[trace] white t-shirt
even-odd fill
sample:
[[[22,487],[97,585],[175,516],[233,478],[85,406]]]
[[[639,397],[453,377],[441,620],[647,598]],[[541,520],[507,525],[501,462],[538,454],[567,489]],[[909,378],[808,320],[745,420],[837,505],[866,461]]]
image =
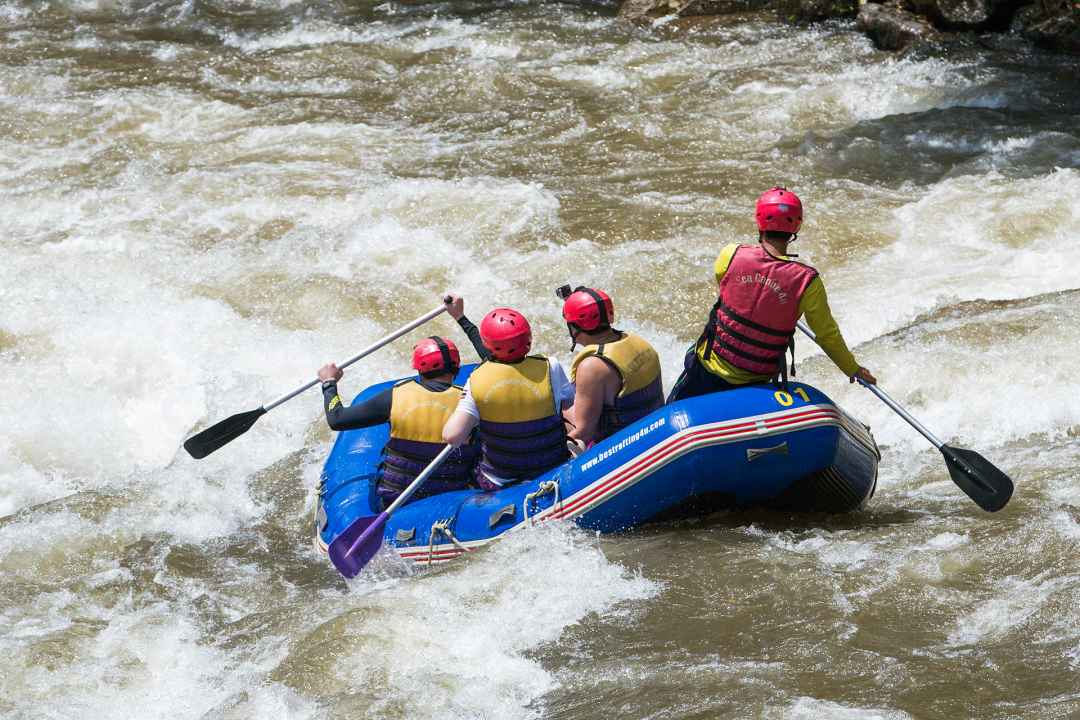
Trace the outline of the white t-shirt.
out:
[[[559,414],[563,405],[572,405],[575,397],[575,386],[569,379],[558,360],[548,357],[549,375],[554,397],[554,414]],[[480,416],[478,408],[472,396],[471,378],[466,383],[462,399],[458,403],[455,412],[463,412],[479,420]]]

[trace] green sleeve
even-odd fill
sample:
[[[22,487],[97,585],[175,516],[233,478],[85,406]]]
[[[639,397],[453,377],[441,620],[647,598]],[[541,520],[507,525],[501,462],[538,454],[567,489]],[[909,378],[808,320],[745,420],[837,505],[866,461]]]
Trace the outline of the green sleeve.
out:
[[[847,346],[829,307],[826,291],[820,277],[815,277],[801,298],[799,305],[800,313],[804,315],[810,328],[816,336],[818,343],[833,362],[849,377],[855,374],[860,366]]]
[[[714,264],[714,271],[715,279],[718,285],[728,268],[735,252],[739,245],[736,243],[731,243],[722,248]]]

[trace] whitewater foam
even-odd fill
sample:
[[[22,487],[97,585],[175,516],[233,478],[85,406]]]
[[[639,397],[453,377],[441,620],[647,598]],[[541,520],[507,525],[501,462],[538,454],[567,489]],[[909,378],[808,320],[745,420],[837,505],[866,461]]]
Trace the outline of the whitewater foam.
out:
[[[689,714],[708,702],[700,688],[775,717],[908,717],[885,700],[863,703],[843,668],[878,634],[898,645],[895,675],[917,684],[925,657],[946,676],[950,657],[1003,651],[1020,636],[1047,665],[1077,668],[1074,547],[1078,531],[1072,350],[1079,342],[1072,270],[1059,253],[1076,242],[1077,209],[1076,145],[1067,128],[1028,127],[995,110],[1035,108],[1005,66],[952,58],[890,58],[847,27],[790,30],[761,23],[644,38],[599,12],[514,5],[457,18],[449,6],[313,7],[290,2],[0,3],[3,21],[39,23],[5,34],[0,103],[8,123],[0,128],[0,398],[0,595],[0,713],[98,717],[300,718],[381,714],[414,717],[540,717],[563,696],[584,708],[627,688],[651,714],[644,682],[660,671]],[[886,449],[878,495],[849,525],[737,532],[742,566],[815,601],[780,620],[804,635],[782,662],[735,657],[742,641],[755,653],[775,626],[756,606],[744,608],[753,623],[701,639],[647,624],[676,607],[688,634],[711,612],[729,613],[754,592],[740,575],[699,576],[696,564],[726,550],[731,534],[677,524],[605,544],[629,560],[610,561],[589,533],[553,526],[508,537],[450,567],[411,575],[390,559],[346,588],[308,544],[321,462],[330,441],[317,390],[280,407],[218,453],[196,463],[179,446],[193,431],[274,398],[437,304],[443,290],[463,292],[473,319],[494,304],[513,304],[531,317],[537,351],[570,357],[553,287],[565,282],[601,285],[615,296],[620,324],[655,342],[670,386],[714,296],[710,264],[724,242],[754,238],[749,206],[762,185],[790,182],[808,201],[803,257],[821,265],[835,312],[859,357],[891,392],[945,439],[978,449],[1017,477],[1017,497],[1001,515],[982,515],[945,475],[940,453],[820,356],[800,365],[799,379],[809,379],[871,425]],[[464,339],[443,317],[349,369],[342,392],[407,373],[410,341],[433,331]],[[952,108],[995,125],[951,134],[896,119],[906,113],[938,117]],[[932,150],[924,176],[880,165],[881,143]],[[853,695],[808,697],[788,682],[809,670]],[[832,139],[855,160],[834,174],[815,150]],[[572,669],[599,664],[610,685],[575,684]],[[698,532],[710,538],[674,558],[666,545]],[[813,57],[792,60],[793,36]],[[914,629],[891,635],[894,615]],[[904,128],[876,142],[874,129]]]
[[[557,688],[558,680],[533,656],[537,649],[558,639],[564,630],[590,614],[605,616],[622,603],[647,601],[659,592],[660,586],[606,560],[590,536],[571,525],[550,523],[522,532],[512,534],[447,569],[402,582],[390,582],[372,590],[361,575],[353,608],[334,620],[335,632],[368,639],[362,643],[350,643],[330,670],[334,675],[322,692],[334,694],[361,687],[376,713],[392,711],[419,718],[486,717],[529,717],[537,714],[531,703]],[[559,584],[538,580],[559,577]]]
[[[1057,590],[1072,582],[1068,578],[1048,578],[1044,576],[1028,580],[1015,577],[1006,578],[998,584],[996,596],[983,601],[970,611],[961,616],[947,638],[951,646],[969,646],[974,644],[1000,641],[1010,633],[1025,632],[1024,627],[1028,620],[1035,615]]]

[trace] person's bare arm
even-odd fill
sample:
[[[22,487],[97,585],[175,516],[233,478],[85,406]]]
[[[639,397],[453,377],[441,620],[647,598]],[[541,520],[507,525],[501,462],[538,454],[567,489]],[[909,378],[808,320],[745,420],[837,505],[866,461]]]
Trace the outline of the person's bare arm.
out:
[[[468,441],[471,432],[478,423],[478,419],[467,413],[455,411],[446,422],[443,429],[443,439],[447,443],[458,447]]]
[[[574,422],[576,426],[568,435],[573,439],[580,440],[586,444],[592,441],[597,433],[600,417],[606,400],[612,401],[619,390],[620,380],[617,372],[609,365],[598,357],[588,357],[578,365],[575,378],[576,391],[574,405]]]

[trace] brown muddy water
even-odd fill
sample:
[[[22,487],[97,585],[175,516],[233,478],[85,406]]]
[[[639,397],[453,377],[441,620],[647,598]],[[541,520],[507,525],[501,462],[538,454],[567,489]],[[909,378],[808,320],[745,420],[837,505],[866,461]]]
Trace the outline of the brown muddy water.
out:
[[[1080,387],[1073,372],[1080,341],[1080,285],[1071,255],[1080,240],[1080,65],[998,41],[922,56],[880,54],[845,22],[798,30],[756,20],[677,33],[618,25],[610,8],[521,2],[424,4],[213,0],[0,2],[0,716],[8,718],[842,718],[1080,718]],[[731,513],[602,538],[572,527],[549,527],[508,538],[453,566],[411,575],[391,561],[347,586],[309,543],[320,465],[331,443],[316,392],[281,406],[241,439],[199,463],[179,448],[192,429],[270,400],[433,306],[444,289],[461,291],[474,318],[494,304],[515,304],[534,321],[538,349],[569,360],[552,287],[568,282],[602,286],[614,296],[621,324],[650,337],[662,354],[668,386],[711,301],[711,261],[724,242],[753,239],[752,200],[776,182],[797,190],[808,206],[799,252],[822,271],[834,311],[857,355],[890,393],[945,439],[986,454],[1016,478],[1016,497],[1002,513],[986,515],[954,487],[933,447],[803,343],[800,374],[871,426],[884,452],[878,492],[865,511],[838,517]],[[406,338],[358,364],[342,383],[347,392],[408,372]],[[425,330],[454,333],[444,318]]]

